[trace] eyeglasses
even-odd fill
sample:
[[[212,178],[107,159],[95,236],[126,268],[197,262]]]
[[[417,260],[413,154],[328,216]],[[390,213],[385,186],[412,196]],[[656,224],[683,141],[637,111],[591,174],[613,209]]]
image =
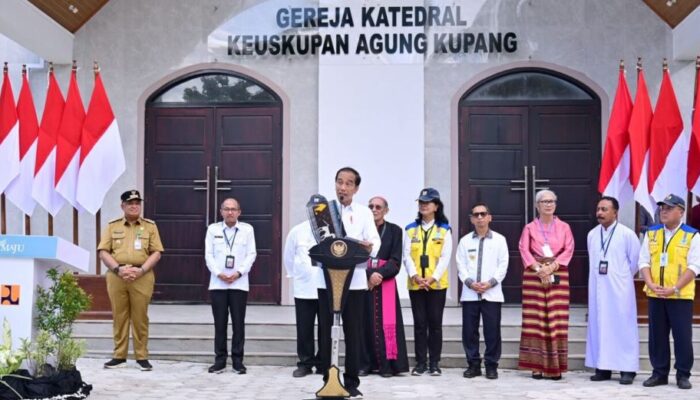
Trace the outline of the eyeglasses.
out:
[[[382,210],[383,208],[383,206],[376,204],[369,204],[368,207],[369,209],[373,209]]]
[[[477,218],[484,218],[490,213],[486,212],[473,212],[471,215],[472,217]]]
[[[557,201],[552,199],[548,199],[544,200],[541,200],[537,202],[543,204],[547,205],[551,205],[556,204]]]
[[[221,208],[221,211],[226,212],[235,212],[240,210],[240,208]]]

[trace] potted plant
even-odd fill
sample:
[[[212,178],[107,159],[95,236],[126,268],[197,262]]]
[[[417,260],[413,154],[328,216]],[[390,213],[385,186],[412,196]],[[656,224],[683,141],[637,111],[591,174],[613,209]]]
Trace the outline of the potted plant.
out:
[[[91,298],[78,286],[76,277],[69,271],[61,272],[55,268],[47,270],[47,277],[51,284],[48,288],[38,287],[35,305],[37,333],[33,342],[25,339],[19,351],[13,353],[7,346],[9,333],[7,333],[3,346],[0,350],[0,379],[8,378],[3,383],[19,398],[43,398],[82,399],[88,396],[92,387],[83,382],[80,373],[75,367],[76,360],[85,353],[85,342],[72,338],[72,324],[80,313],[90,308]],[[26,370],[18,370],[25,359]],[[0,398],[4,396],[0,386]]]

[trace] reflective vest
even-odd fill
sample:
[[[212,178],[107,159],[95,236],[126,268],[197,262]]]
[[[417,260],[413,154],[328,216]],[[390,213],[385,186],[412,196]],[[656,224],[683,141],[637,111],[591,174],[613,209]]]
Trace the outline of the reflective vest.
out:
[[[661,255],[664,251],[664,225],[655,225],[649,228],[647,234],[650,256],[650,270],[653,282],[667,288],[673,287],[687,269],[687,258],[693,236],[699,231],[685,224],[681,224],[677,231],[670,240],[665,250],[668,255],[668,261],[666,266],[662,268],[660,264],[661,259]],[[682,299],[693,300],[695,293],[695,280],[693,279],[687,285],[680,289],[679,295],[674,294],[668,297],[670,299]],[[646,284],[644,289],[649,297],[657,297],[653,291],[648,289]]]
[[[427,255],[429,261],[428,266],[425,270],[425,277],[431,277],[436,269],[438,261],[441,255],[444,243],[444,238],[450,234],[451,227],[446,224],[435,223],[432,228],[427,231],[427,239],[425,233],[419,223],[413,222],[405,227],[408,237],[411,242],[411,252],[410,256],[413,261],[419,276],[423,276],[420,260],[422,255]],[[433,289],[448,289],[448,269],[446,269],[442,276],[430,286]],[[418,290],[420,287],[412,282],[411,277],[408,277],[408,290]]]

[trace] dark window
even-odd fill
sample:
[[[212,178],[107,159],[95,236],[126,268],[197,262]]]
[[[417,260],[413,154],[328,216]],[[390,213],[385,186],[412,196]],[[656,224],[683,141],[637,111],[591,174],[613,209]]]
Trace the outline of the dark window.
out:
[[[499,76],[482,84],[464,97],[462,101],[483,101],[504,100],[508,101],[531,100],[593,100],[591,95],[573,83],[557,76],[535,71],[522,71]]]
[[[177,105],[181,106],[194,105],[200,106],[205,105],[216,105],[250,103],[279,103],[277,97],[270,91],[252,80],[232,75],[220,73],[209,73],[207,74],[194,76],[168,87],[153,97],[150,103],[154,105]]]

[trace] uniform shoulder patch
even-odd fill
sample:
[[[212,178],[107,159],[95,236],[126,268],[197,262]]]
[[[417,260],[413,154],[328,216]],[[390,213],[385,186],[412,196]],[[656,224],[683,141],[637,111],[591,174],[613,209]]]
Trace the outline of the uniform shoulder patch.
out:
[[[153,224],[155,224],[155,221],[151,220],[152,219],[142,218],[143,221]]]
[[[110,224],[118,222],[123,220],[123,217],[120,217],[113,219],[108,222],[108,224]]]

